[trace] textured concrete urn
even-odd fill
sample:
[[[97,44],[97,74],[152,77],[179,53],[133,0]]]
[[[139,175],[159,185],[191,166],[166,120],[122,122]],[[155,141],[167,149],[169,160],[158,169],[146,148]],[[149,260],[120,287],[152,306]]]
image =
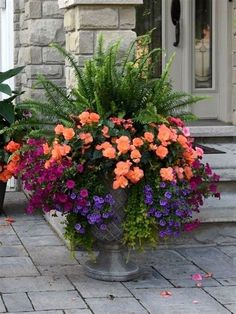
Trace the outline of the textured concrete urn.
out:
[[[101,280],[108,281],[126,281],[131,280],[137,277],[139,273],[139,267],[130,261],[127,261],[125,254],[125,250],[121,243],[122,235],[122,221],[124,217],[124,207],[126,203],[127,199],[127,191],[123,189],[115,190],[111,189],[109,192],[113,197],[115,201],[114,211],[115,211],[114,219],[108,225],[107,229],[103,231],[96,227],[93,228],[92,232],[98,243],[98,247],[99,253],[96,261],[88,261],[84,266],[86,274],[90,277]]]

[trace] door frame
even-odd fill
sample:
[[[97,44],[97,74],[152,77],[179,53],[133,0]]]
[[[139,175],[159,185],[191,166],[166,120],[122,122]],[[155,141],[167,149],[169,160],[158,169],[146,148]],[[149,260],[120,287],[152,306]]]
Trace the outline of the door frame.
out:
[[[192,64],[194,63],[193,55],[193,23],[194,19],[193,14],[193,0],[180,0],[181,6],[181,10],[180,29],[181,33],[180,42],[178,47],[173,47],[175,29],[169,25],[171,0],[162,0],[162,46],[165,52],[163,55],[163,67],[173,53],[176,54],[174,63],[172,67],[173,73],[177,73],[178,68],[178,79],[174,84],[174,88],[182,90],[192,94],[201,95],[205,94],[204,90],[197,91],[193,89],[193,68]],[[216,117],[211,117],[227,122],[232,122],[233,113],[232,102],[232,6],[232,2],[219,0],[213,0],[216,5],[216,9],[217,29],[215,30],[216,44],[220,42],[220,46],[216,46],[215,61],[216,66],[215,87],[219,95],[218,100],[218,104],[216,110]],[[208,90],[206,94],[210,96],[214,94],[214,91]],[[221,53],[217,53],[220,48]],[[220,58],[223,54],[225,58]]]

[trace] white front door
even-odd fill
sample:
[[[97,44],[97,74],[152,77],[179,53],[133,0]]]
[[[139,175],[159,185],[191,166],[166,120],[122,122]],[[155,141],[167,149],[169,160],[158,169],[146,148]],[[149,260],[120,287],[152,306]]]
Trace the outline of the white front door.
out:
[[[231,103],[232,67],[231,45],[232,27],[232,4],[227,0],[162,0],[163,10],[163,47],[166,51],[166,61],[174,52],[176,56],[172,69],[171,76],[174,88],[188,92],[192,94],[207,96],[208,98],[192,107],[192,112],[202,119],[218,119],[229,123],[232,115]],[[179,20],[179,30],[177,24],[175,19]]]

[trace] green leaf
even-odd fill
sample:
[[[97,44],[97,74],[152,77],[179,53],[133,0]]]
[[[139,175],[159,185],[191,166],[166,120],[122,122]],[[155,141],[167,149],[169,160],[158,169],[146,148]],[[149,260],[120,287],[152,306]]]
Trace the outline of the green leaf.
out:
[[[11,69],[5,72],[0,72],[0,83],[1,83],[6,80],[16,75],[23,70],[24,66],[20,67],[19,67],[12,69]]]
[[[0,102],[0,114],[7,122],[11,124],[12,123],[15,121],[14,106],[9,99],[1,101]]]
[[[10,86],[7,84],[0,84],[0,92],[1,92],[10,96],[12,95],[12,92]]]

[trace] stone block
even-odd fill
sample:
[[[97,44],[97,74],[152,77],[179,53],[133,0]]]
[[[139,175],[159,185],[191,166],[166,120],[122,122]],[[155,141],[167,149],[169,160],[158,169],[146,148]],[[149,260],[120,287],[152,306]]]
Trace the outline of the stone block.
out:
[[[44,236],[25,236],[21,237],[21,240],[25,247],[33,247],[50,246],[58,246],[63,245],[62,241],[55,235],[46,235]]]
[[[36,310],[43,310],[64,309],[62,310],[71,309],[86,309],[87,307],[85,303],[76,291],[49,291],[45,292],[31,292],[28,294],[30,298],[35,309]]]
[[[83,273],[83,270],[81,265],[77,264],[73,265],[57,265],[56,267],[53,265],[49,265],[39,266],[37,267],[42,275],[55,276],[60,276],[64,275],[67,276],[71,275],[72,276],[76,274],[77,275]]]
[[[90,298],[86,300],[90,308],[97,314],[103,314],[107,313],[118,314],[125,313],[129,314],[133,313],[138,314],[159,313],[165,313],[159,311],[149,312],[134,298],[115,298],[111,300],[112,299],[106,298]],[[165,312],[168,313],[172,313],[170,312]],[[146,294],[148,294],[147,291]]]
[[[37,19],[41,18],[42,14],[42,12],[41,1],[30,1],[26,3],[25,4],[25,18],[28,19]]]
[[[2,314],[4,312],[5,314],[6,310],[5,307],[3,303],[2,299],[0,299],[0,310]]]
[[[109,295],[113,295],[115,297],[130,297],[132,296],[128,289],[118,282],[108,282],[100,281],[89,278],[82,274],[78,275],[80,276],[71,276],[70,279],[76,288],[81,293],[82,297],[87,298],[102,297],[109,297]]]
[[[215,298],[222,304],[235,304],[236,306],[236,289],[235,289],[231,287],[219,287],[211,288],[213,287],[208,287],[204,289]]]
[[[74,288],[67,278],[63,276],[58,277],[46,276],[37,276],[35,277],[28,277],[6,278],[0,278],[0,282],[1,290],[2,293],[14,293],[18,292],[21,293],[25,292],[46,291],[59,291],[74,290]]]
[[[82,310],[77,309],[73,310],[74,309],[70,310],[66,310],[65,313],[66,314],[91,314],[93,313],[89,310],[87,309],[80,309]]]
[[[93,45],[94,39],[93,41],[94,35],[95,34],[91,31],[77,31],[79,32],[75,32],[71,33],[69,38],[70,44],[69,42],[70,51],[79,54],[93,54]]]
[[[119,9],[119,28],[122,29],[133,29],[135,28],[136,14],[135,7],[129,6],[125,6],[120,8]]]
[[[112,31],[99,31],[96,33],[95,40],[96,45],[97,45],[98,39],[101,35],[102,34],[103,35],[104,43],[104,47],[105,49],[110,45],[118,41],[120,41],[120,50],[121,54],[122,54],[127,51],[127,50],[132,42],[136,39],[136,33],[130,30],[126,30],[122,31],[120,30],[114,31],[116,30]]]
[[[23,246],[0,246],[0,257],[11,257],[28,256],[28,254],[24,248]]]
[[[25,293],[15,293],[11,294],[3,294],[2,296],[5,304],[9,312],[20,312],[18,311],[26,312],[34,310],[31,304],[30,301]]]
[[[57,18],[63,18],[63,10],[60,10],[57,1],[43,1],[42,5],[42,9],[43,15],[44,17]]]
[[[61,78],[63,74],[63,70],[61,65],[51,65],[53,64],[45,66],[46,65],[32,65],[28,67],[27,67],[26,71],[28,78],[33,79],[35,78],[36,79],[39,74],[41,74],[46,76],[49,78]],[[32,228],[32,232],[36,232],[33,230]]]
[[[117,29],[118,27],[119,20],[118,19],[118,8],[116,7],[112,7],[100,6],[102,5],[96,6],[95,5],[91,7],[89,6],[81,6],[76,8],[76,28],[79,29]]]
[[[50,43],[55,42],[59,43],[59,44],[63,45],[65,40],[65,36],[63,27],[63,23],[62,19],[38,19],[33,20],[29,20],[29,28],[32,32],[27,34],[29,38],[28,42],[32,45],[44,46],[48,46]]]
[[[65,14],[64,15],[64,27],[66,31],[66,32],[75,30],[75,10],[73,7],[72,9],[66,10]]]
[[[28,276],[32,276],[39,275],[39,274],[36,268],[29,257],[0,257],[0,277],[15,277]]]
[[[51,63],[64,64],[65,62],[63,55],[57,50],[53,48],[47,47],[43,47],[43,63]]]
[[[42,48],[40,47],[31,47],[29,48],[30,62],[32,64],[41,64],[42,62]]]
[[[233,84],[236,84],[236,67],[233,67],[232,74],[232,80]]]
[[[19,42],[20,46],[28,46],[29,44],[29,35],[28,30],[21,30],[19,33]]]
[[[223,314],[229,314],[227,310],[220,304],[205,292],[204,290],[195,288],[182,288],[184,289],[176,288],[167,289],[173,294],[170,298],[166,298],[160,295],[162,289],[140,289],[132,290],[135,297],[140,300],[141,303],[145,305],[145,306],[149,312],[147,313],[168,313],[195,314],[199,313],[216,314],[216,313]],[[198,301],[198,304],[193,304],[194,299]],[[214,287],[213,290],[218,288]],[[99,314],[101,312],[95,312]],[[89,306],[91,304],[88,302]]]

